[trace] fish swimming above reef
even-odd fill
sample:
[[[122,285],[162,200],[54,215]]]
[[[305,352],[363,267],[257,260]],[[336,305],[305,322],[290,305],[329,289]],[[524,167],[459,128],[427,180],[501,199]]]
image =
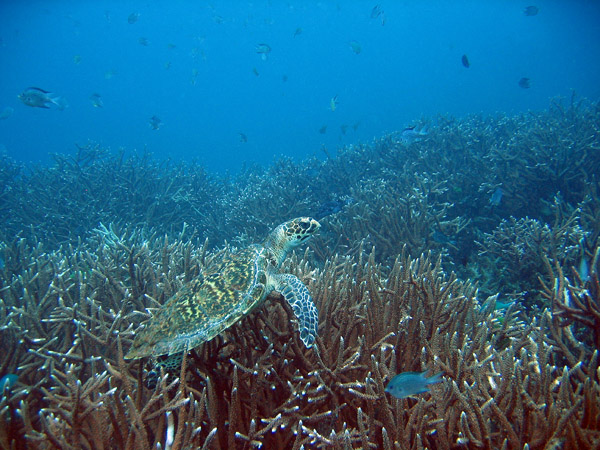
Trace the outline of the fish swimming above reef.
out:
[[[297,27],[293,35],[294,38],[299,35],[302,34],[303,30],[301,27]]]
[[[318,210],[315,215],[315,219],[319,220],[323,218],[337,213],[341,211],[344,206],[354,203],[354,199],[351,197],[344,198],[340,198],[323,203]]]
[[[421,141],[423,137],[427,136],[428,134],[425,127],[418,129],[414,126],[412,126],[404,129],[401,133],[400,140],[403,144],[408,145],[414,143],[412,142],[417,142]]]
[[[263,43],[256,45],[255,49],[257,54],[260,54],[263,61],[266,61],[271,51],[271,47],[267,44]]]
[[[356,54],[360,54],[362,50],[360,43],[354,40],[353,40],[349,42],[349,45],[354,53]]]
[[[531,86],[530,78],[524,77],[520,79],[518,83],[519,87],[523,88],[524,89],[529,89]]]
[[[24,104],[31,107],[35,107],[49,109],[52,105],[57,107],[60,111],[66,108],[68,103],[60,96],[36,87],[29,87],[17,96]]]
[[[538,14],[539,10],[540,9],[536,6],[533,5],[525,7],[524,12],[523,12],[525,16],[534,16]]]
[[[138,20],[140,16],[140,14],[136,12],[132,12],[128,17],[128,22],[130,25],[136,23]]]
[[[501,202],[502,198],[504,194],[502,189],[498,186],[493,193],[489,201],[490,205],[495,206],[499,206]]]
[[[443,381],[442,376],[443,372],[438,373],[430,377],[426,377],[428,370],[423,371],[425,372],[404,372],[393,377],[385,388],[385,392],[389,393],[396,398],[401,399],[414,396],[414,395],[429,392],[428,385],[438,383]]]
[[[470,67],[470,63],[468,58],[466,54],[463,54],[461,60],[462,64],[465,68],[469,68]]]
[[[335,111],[339,103],[338,96],[336,95],[330,99],[330,107],[331,111]]]
[[[380,18],[382,26],[385,25],[385,16],[384,12],[380,6],[381,5],[375,5],[372,9],[370,15],[371,19],[375,19]]]
[[[162,122],[160,118],[155,115],[149,119],[149,126],[154,130],[159,130],[162,125]]]
[[[101,96],[97,93],[93,93],[90,97],[90,101],[91,101],[93,107],[97,108],[101,108],[104,106],[103,103]]]
[[[444,244],[442,245],[448,244],[453,246],[456,244],[456,240],[440,231],[441,230],[434,230],[432,234],[432,237],[433,241],[439,244]]]
[[[247,135],[241,132],[239,132],[240,142],[245,143],[249,142],[248,141]]]

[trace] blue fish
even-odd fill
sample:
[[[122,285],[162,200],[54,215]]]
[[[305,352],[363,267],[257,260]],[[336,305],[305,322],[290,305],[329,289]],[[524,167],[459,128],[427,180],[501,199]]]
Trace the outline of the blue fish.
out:
[[[428,369],[423,372],[404,372],[399,374],[392,378],[384,390],[396,398],[401,399],[413,396],[422,393],[429,392],[428,385],[438,383],[443,381],[442,376],[443,372],[438,373],[430,377],[427,377]]]
[[[446,244],[455,245],[456,241],[450,237],[438,230],[434,230],[432,235],[432,239],[437,243],[442,244]]]
[[[415,142],[419,142],[428,135],[427,131],[425,127],[418,129],[414,126],[412,126],[404,129],[401,133],[400,138],[400,142],[405,145],[409,145]]]
[[[489,201],[489,203],[493,206],[499,206],[501,202],[503,196],[503,192],[501,188],[497,187],[495,191],[493,193]]]

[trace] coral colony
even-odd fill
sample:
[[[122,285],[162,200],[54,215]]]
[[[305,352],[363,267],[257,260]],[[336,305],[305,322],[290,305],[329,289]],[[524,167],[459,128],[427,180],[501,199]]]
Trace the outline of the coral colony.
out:
[[[518,116],[443,118],[412,124],[428,134],[408,143],[396,132],[370,143],[340,149],[335,157],[296,162],[284,158],[263,169],[252,168],[233,178],[218,178],[192,162],[174,166],[146,154],[112,154],[94,145],[82,147],[76,155],[56,155],[53,167],[24,168],[0,155],[0,351],[0,449],[386,449],[584,449],[600,447],[600,181],[600,105],[573,98],[570,102],[554,101],[546,111]],[[319,312],[318,336],[310,349],[301,342],[291,306],[276,292],[230,328],[185,354],[175,370],[164,370],[153,357],[129,360],[123,357],[152,313],[191,281],[214,271],[236,250],[260,241],[277,225],[297,216],[313,216],[320,210],[321,230],[307,245],[289,254],[280,271],[295,275],[308,289]],[[440,377],[425,387],[404,386],[412,395],[392,395],[385,388],[398,374],[427,372]],[[502,200],[490,202],[500,187]]]

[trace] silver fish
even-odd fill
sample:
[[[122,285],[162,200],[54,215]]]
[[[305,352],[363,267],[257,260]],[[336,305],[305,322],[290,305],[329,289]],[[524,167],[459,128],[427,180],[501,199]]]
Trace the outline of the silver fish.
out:
[[[421,141],[423,137],[427,136],[428,134],[425,127],[418,129],[414,126],[403,129],[401,135],[400,140],[403,144],[408,145],[412,143]]]
[[[262,43],[257,45],[255,49],[257,54],[260,54],[263,61],[267,61],[269,53],[271,52],[271,48],[268,44]]]
[[[64,110],[67,105],[66,101],[60,96],[36,87],[29,87],[17,96],[26,106],[49,109],[52,104],[60,110]]]
[[[162,125],[162,122],[160,118],[155,115],[149,119],[149,126],[154,130],[159,130]]]

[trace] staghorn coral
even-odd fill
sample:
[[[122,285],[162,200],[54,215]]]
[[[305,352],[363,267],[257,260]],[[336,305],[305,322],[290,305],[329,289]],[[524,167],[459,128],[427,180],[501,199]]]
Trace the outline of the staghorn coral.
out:
[[[596,414],[600,390],[597,375],[590,373],[581,389],[582,360],[561,368],[554,359],[555,347],[544,338],[552,324],[545,316],[506,334],[492,332],[497,313],[479,307],[473,287],[442,271],[440,260],[399,255],[389,271],[376,262],[375,253],[333,258],[321,269],[312,269],[310,252],[288,259],[287,268],[306,282],[320,308],[319,340],[313,350],[303,348],[290,320],[293,316],[286,303],[274,295],[266,306],[193,352],[185,359],[179,379],[162,378],[154,390],[145,389],[143,363],[123,361],[123,349],[130,345],[135,325],[143,318],[145,308],[162,302],[188,278],[197,275],[206,265],[216,263],[224,252],[208,253],[205,246],[109,226],[97,229],[93,239],[75,248],[46,253],[40,245],[29,247],[21,240],[11,245],[6,264],[19,269],[11,279],[3,279],[2,300],[7,308],[0,325],[1,367],[19,374],[20,382],[9,397],[0,399],[0,445],[4,448],[78,448],[91,449],[204,448],[208,449],[245,448],[295,449],[306,448],[489,448],[543,448],[561,443],[564,449],[588,448],[599,443]],[[433,387],[431,394],[400,400],[385,395],[384,386],[399,371],[428,369],[445,371],[445,383]],[[500,339],[510,339],[510,345],[497,345]]]
[[[490,295],[495,292],[518,299],[528,308],[548,306],[544,301],[538,280],[545,277],[547,273],[544,257],[563,264],[573,264],[580,253],[580,242],[585,238],[585,233],[579,224],[579,208],[574,209],[567,205],[557,196],[552,207],[555,219],[552,225],[528,217],[519,219],[512,217],[508,220],[503,220],[492,233],[484,235],[482,242],[478,243],[481,249],[474,270],[479,271],[480,275],[471,277],[483,280],[485,284],[482,289]]]
[[[315,158],[301,164],[282,159],[266,170],[252,169],[233,179],[208,175],[195,163],[175,166],[146,155],[112,155],[92,144],[72,156],[56,155],[54,167],[27,170],[0,154],[0,208],[6,219],[0,227],[0,374],[17,373],[20,381],[0,401],[0,449],[41,448],[180,448],[395,448],[597,448],[600,444],[597,309],[598,211],[598,104],[573,101],[566,106],[557,101],[546,111],[515,117],[436,118],[422,141],[406,145],[397,133],[340,150],[322,162]],[[335,197],[349,199],[340,211],[323,219],[323,232],[306,253],[287,262],[287,270],[304,279],[320,307],[319,343],[308,352],[298,343],[287,305],[276,296],[239,324],[189,354],[179,380],[164,377],[152,391],[144,387],[145,365],[121,359],[138,325],[188,281],[219,261],[233,245],[246,245],[291,215],[308,214]],[[398,371],[427,369],[445,371],[446,381],[419,398],[398,400],[384,394],[384,386]],[[498,293],[533,292],[537,306],[493,311]],[[583,257],[590,264],[589,280],[573,268]],[[490,205],[489,196],[500,185],[504,193],[501,205]],[[479,289],[449,273],[449,268],[478,283]],[[432,253],[417,259],[409,258],[430,250],[443,255],[443,263]],[[436,242],[433,230],[456,241]]]

